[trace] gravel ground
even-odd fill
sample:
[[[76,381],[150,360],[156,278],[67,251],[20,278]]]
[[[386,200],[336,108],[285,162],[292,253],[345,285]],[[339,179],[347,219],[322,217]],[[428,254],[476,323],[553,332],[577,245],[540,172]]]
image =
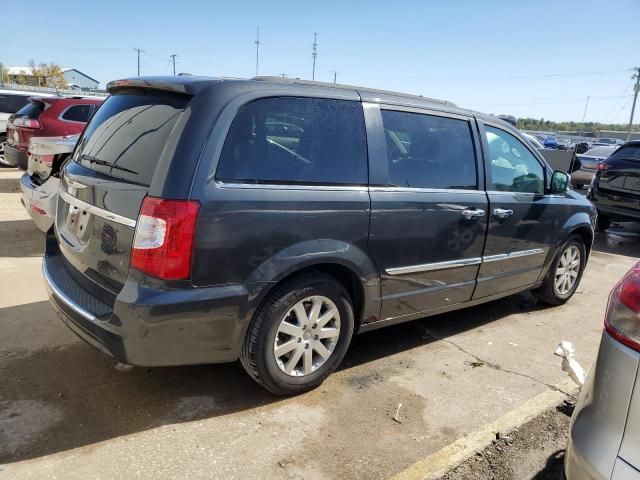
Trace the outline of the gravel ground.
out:
[[[460,480],[475,479],[510,480],[532,479],[539,480],[562,480],[564,452],[567,443],[570,417],[574,409],[575,397],[546,412],[527,423],[519,429],[503,434],[497,434],[493,444],[469,459],[442,477],[441,480]]]

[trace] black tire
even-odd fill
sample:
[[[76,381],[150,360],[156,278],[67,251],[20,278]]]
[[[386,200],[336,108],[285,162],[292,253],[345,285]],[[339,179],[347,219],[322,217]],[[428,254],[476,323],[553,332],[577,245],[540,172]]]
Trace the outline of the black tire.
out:
[[[551,305],[560,305],[565,303],[572,297],[580,283],[586,264],[586,248],[583,239],[578,236],[571,236],[558,251],[541,286],[533,291],[534,294],[539,301]],[[580,253],[580,262],[579,271],[577,276],[575,282],[568,292],[561,294],[556,287],[555,277],[556,271],[561,260],[562,255],[572,246],[577,247]]]
[[[580,183],[576,184],[576,189],[578,190],[582,190],[584,188],[584,184]]]
[[[598,214],[597,219],[597,229],[600,231],[604,231],[611,225],[612,221],[612,219],[606,215]]]
[[[5,153],[4,148],[6,144],[7,139],[6,134],[0,134],[0,157],[2,157],[0,160],[0,168],[11,168],[12,166],[5,163],[4,162],[4,155]]]
[[[276,286],[254,317],[246,335],[240,357],[241,363],[250,376],[258,383],[273,393],[279,395],[292,395],[306,392],[319,386],[339,365],[343,359],[352,338],[354,327],[354,317],[351,299],[345,288],[330,275],[319,272],[311,272],[298,275]],[[312,296],[324,296],[334,303],[339,313],[340,329],[337,342],[329,358],[313,372],[299,376],[288,375],[278,365],[274,351],[274,343],[282,320],[298,302]]]

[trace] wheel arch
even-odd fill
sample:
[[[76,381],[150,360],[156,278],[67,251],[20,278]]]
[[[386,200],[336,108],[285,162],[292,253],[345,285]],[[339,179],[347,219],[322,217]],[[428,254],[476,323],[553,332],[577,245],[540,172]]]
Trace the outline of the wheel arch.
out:
[[[246,283],[263,285],[256,299],[254,315],[261,307],[275,287],[297,275],[307,272],[318,271],[332,276],[348,291],[354,304],[354,315],[357,330],[361,323],[377,319],[379,315],[381,301],[380,296],[380,279],[378,270],[371,258],[360,247],[337,240],[311,240],[288,247],[265,261],[252,272]]]

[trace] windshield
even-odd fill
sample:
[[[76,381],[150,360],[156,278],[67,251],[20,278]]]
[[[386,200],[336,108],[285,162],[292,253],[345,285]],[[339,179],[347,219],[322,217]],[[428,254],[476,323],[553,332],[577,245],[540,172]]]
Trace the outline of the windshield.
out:
[[[121,93],[110,96],[91,119],[80,141],[74,157],[75,161],[98,172],[132,182],[149,186],[158,160],[178,118],[183,111],[188,100],[187,97],[138,91],[133,93]]]

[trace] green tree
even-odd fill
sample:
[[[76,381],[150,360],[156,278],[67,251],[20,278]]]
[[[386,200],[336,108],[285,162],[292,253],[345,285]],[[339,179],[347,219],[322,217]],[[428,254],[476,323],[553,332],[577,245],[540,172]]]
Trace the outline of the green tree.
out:
[[[36,85],[63,89],[69,87],[64,77],[62,69],[59,65],[53,62],[36,64],[32,59],[29,63],[32,75],[35,79]]]

